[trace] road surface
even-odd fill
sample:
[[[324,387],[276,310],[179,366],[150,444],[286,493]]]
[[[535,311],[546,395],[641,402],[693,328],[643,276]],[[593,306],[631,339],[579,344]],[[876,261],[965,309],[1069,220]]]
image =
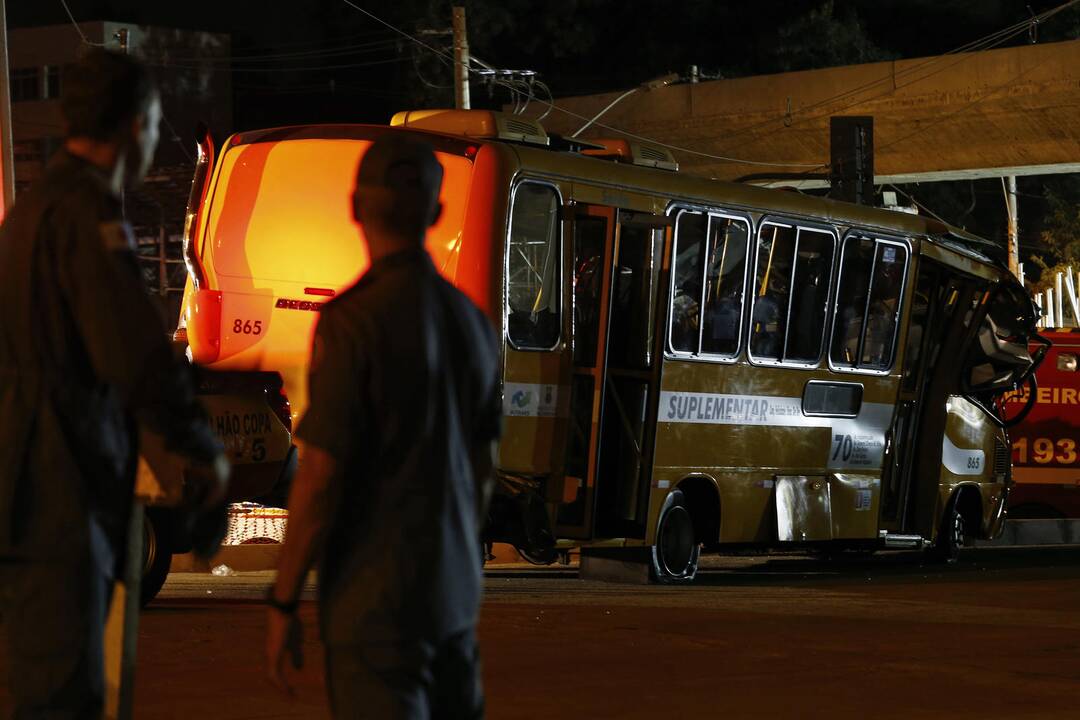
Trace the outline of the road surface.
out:
[[[972,550],[958,566],[923,566],[915,555],[891,554],[858,561],[828,562],[798,556],[729,558],[713,561],[691,587],[626,586],[579,580],[575,569],[489,571],[480,628],[490,718],[963,718],[1080,718],[1080,549]],[[244,573],[229,578],[194,573],[172,575],[161,596],[142,616],[136,707],[140,718],[220,718],[224,720],[326,717],[313,602],[303,603],[308,666],[297,677],[294,697],[279,696],[263,679],[261,648],[264,609],[257,604],[270,580],[270,573]]]

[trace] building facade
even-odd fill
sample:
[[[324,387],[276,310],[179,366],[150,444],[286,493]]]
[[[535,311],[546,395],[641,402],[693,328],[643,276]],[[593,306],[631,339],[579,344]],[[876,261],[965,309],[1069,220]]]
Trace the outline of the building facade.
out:
[[[220,138],[232,131],[231,41],[228,35],[103,21],[15,29],[9,30],[9,59],[16,194],[40,177],[49,159],[60,146],[65,131],[59,104],[64,84],[64,68],[90,46],[103,46],[137,55],[153,68],[161,90],[164,119],[161,128],[161,143],[145,185],[125,195],[125,215],[134,227],[150,283],[160,293],[167,317],[174,322],[185,272],[180,259],[180,240],[195,157],[194,127],[202,121]]]

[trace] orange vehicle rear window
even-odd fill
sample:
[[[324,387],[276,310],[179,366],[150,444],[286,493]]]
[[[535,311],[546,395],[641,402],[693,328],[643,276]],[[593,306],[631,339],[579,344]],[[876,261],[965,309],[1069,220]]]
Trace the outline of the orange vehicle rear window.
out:
[[[350,197],[359,160],[371,142],[364,140],[306,139],[238,145],[225,152],[211,204],[204,244],[212,257],[214,269],[219,276],[340,289],[352,283],[369,264],[357,225],[352,218]],[[465,157],[436,153],[445,170],[442,191],[443,215],[429,234],[428,246],[438,267],[443,267],[459,243],[472,166]]]

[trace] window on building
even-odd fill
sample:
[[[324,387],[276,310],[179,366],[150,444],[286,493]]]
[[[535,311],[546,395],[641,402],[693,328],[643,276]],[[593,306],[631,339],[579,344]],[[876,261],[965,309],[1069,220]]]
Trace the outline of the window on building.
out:
[[[893,359],[897,325],[908,253],[906,247],[899,243],[864,237],[851,237],[845,242],[837,298],[837,307],[830,353],[833,364],[838,367],[880,371],[889,369]]]
[[[834,239],[831,233],[815,229],[768,223],[759,230],[749,353],[756,359],[803,364],[814,364],[820,359],[824,340],[830,279],[833,261]]]
[[[59,99],[61,86],[60,66],[45,66],[45,74],[44,99]]]
[[[41,143],[37,140],[24,140],[13,142],[13,158],[15,162],[41,162],[43,159]]]
[[[39,70],[36,66],[28,68],[16,68],[11,71],[11,102],[33,101],[41,98],[41,90]]]
[[[516,347],[526,349],[551,349],[557,344],[560,336],[560,247],[559,196],[553,187],[534,183],[523,183],[517,187],[514,197],[508,246],[507,323],[510,342]]]
[[[670,348],[676,352],[725,357],[736,356],[739,346],[749,233],[749,226],[744,220],[700,212],[685,211],[679,214],[676,224],[673,294],[671,303]]]

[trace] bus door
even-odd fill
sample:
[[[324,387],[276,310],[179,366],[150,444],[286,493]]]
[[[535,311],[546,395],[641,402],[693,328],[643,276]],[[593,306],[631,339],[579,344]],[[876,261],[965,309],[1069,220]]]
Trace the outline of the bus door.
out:
[[[956,391],[959,364],[974,306],[984,289],[985,282],[950,271],[944,266],[922,257],[919,262],[910,312],[897,411],[893,425],[886,459],[882,503],[882,527],[891,531],[915,533],[928,537],[935,522],[934,507],[940,471],[942,437],[945,431],[947,397]]]
[[[654,355],[663,231],[666,218],[590,205],[574,206],[571,234],[573,286],[573,343],[566,467],[567,481],[579,489],[572,502],[562,505],[556,517],[556,535],[563,537],[644,537],[652,447],[645,419],[655,412],[658,363]]]
[[[553,183],[528,180],[518,183],[513,190],[505,263],[505,333],[503,380],[504,433],[499,448],[499,475],[526,497],[533,495],[553,503],[562,499],[567,417],[570,334],[569,295],[564,288],[568,270],[565,263],[566,229],[561,188]],[[526,547],[535,538],[518,539]]]

